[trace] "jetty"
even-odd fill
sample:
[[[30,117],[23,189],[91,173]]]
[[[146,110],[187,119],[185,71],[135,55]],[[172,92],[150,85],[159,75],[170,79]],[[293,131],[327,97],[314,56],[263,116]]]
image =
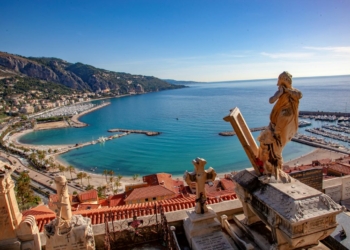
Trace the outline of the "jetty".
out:
[[[350,113],[342,112],[332,112],[316,111],[299,111],[299,116],[328,116],[345,117],[350,117]]]
[[[220,132],[219,135],[224,136],[232,136],[236,135],[235,131],[223,131],[225,132]],[[250,131],[252,132],[261,131],[267,128],[267,126],[262,126],[264,127],[251,128]]]
[[[122,129],[117,128],[113,129],[110,129],[107,131],[112,133],[117,132],[122,132],[129,133],[144,134],[148,136],[155,136],[161,134],[161,132],[148,131],[142,130],[138,130]]]

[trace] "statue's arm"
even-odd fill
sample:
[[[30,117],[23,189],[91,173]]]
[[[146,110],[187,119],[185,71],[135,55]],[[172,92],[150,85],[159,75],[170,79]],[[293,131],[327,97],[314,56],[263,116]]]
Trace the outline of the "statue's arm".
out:
[[[302,92],[297,89],[293,88],[294,89],[287,89],[286,87],[285,92],[286,92],[290,94],[290,95],[293,99],[297,99],[297,100],[302,98]]]
[[[279,88],[273,96],[272,97],[271,96],[269,100],[270,104],[274,103],[283,93],[284,92],[284,88],[280,86]]]

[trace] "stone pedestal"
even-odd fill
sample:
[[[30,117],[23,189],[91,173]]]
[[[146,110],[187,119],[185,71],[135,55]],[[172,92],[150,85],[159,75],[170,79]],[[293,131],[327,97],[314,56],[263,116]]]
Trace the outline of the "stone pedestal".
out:
[[[271,231],[275,249],[283,250],[292,249],[307,248],[318,245],[320,241],[330,235],[337,226],[336,215],[342,212],[343,208],[326,195],[292,178],[290,183],[261,183],[253,171],[244,170],[232,177],[236,184],[236,193],[243,205],[245,218],[242,223],[250,227],[259,220],[269,227]]]
[[[89,218],[82,217],[81,215],[76,215],[71,218],[70,224],[65,228],[56,232],[57,227],[55,227],[57,218],[45,226],[45,233],[47,237],[46,242],[46,250],[89,250],[95,249],[95,245],[93,233],[91,223]]]
[[[184,228],[187,239],[190,245],[193,250],[199,250],[204,249],[208,250],[213,249],[220,250],[229,249],[233,249],[230,243],[227,239],[225,234],[221,231],[221,225],[217,218],[216,213],[208,206],[208,212],[202,214],[198,214],[193,210],[187,211],[188,217],[184,221]]]

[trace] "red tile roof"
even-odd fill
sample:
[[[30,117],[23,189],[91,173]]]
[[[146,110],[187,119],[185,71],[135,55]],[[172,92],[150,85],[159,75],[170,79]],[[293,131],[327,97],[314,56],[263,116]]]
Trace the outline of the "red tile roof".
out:
[[[121,220],[126,219],[133,218],[133,216],[142,216],[151,215],[155,213],[155,205],[159,206],[160,204],[163,208],[164,212],[169,212],[186,209],[193,208],[195,205],[195,196],[190,197],[170,199],[156,202],[151,202],[128,205],[119,206],[110,208],[106,207],[103,207],[99,209],[84,210],[74,211],[73,215],[77,214],[81,214],[82,216],[90,218],[93,225],[98,224],[104,223],[106,219],[106,214],[110,214],[113,220]],[[47,214],[48,215],[34,215],[40,232],[42,232],[44,228],[44,225],[48,223],[55,218],[55,214],[51,215]],[[224,195],[217,197],[208,197],[207,204],[213,204],[223,202],[221,201],[233,200],[238,199],[234,193],[229,195]]]
[[[124,200],[125,202],[128,201],[144,199],[149,198],[157,197],[161,196],[165,196],[176,195],[176,193],[160,185],[156,185],[158,186],[152,186],[140,188],[135,189],[131,191],[130,195],[126,198]]]
[[[340,173],[338,174],[349,175],[350,173],[350,167],[344,164],[333,164],[328,166],[328,171],[330,170]]]
[[[220,179],[221,183],[221,185],[225,191],[226,190],[234,191],[235,185],[235,184],[232,180],[223,178],[224,179]]]
[[[116,206],[125,205],[124,198],[124,194],[116,194],[118,195],[111,196],[109,199],[109,207],[114,207]]]
[[[86,210],[97,209],[101,208],[101,205],[99,204],[79,204],[77,207],[76,211],[77,209],[77,211],[82,210]]]
[[[93,190],[95,189],[84,192],[78,194],[78,197],[80,202],[84,202],[94,200],[98,201],[98,194],[97,190]]]
[[[174,192],[175,193],[179,193],[179,190],[181,186],[184,186],[184,182],[178,179],[176,180],[172,179],[172,175],[167,173],[158,173],[156,174],[149,175],[147,176],[143,176],[143,181],[148,183],[148,184],[152,186],[161,185]]]
[[[30,215],[36,216],[39,215],[55,215],[55,212],[50,209],[45,205],[40,205],[38,206],[33,208],[22,212],[23,217]]]

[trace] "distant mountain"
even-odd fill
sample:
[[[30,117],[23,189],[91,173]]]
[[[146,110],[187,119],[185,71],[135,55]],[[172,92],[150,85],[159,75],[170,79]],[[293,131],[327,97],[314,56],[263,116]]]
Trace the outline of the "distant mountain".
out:
[[[70,63],[59,58],[31,57],[25,57],[4,52],[0,52],[0,79],[18,76],[28,77],[49,82],[61,84],[72,89],[94,92],[107,90],[113,93],[125,94],[136,89],[140,85],[142,86],[145,92],[151,92],[169,89],[173,89],[186,87],[182,85],[175,85],[152,76],[134,75],[110,71],[93,67],[93,66],[81,63]]]
[[[180,85],[193,84],[200,83],[202,82],[190,81],[182,81],[181,79],[181,81],[169,79],[164,79],[162,80],[171,84]]]

